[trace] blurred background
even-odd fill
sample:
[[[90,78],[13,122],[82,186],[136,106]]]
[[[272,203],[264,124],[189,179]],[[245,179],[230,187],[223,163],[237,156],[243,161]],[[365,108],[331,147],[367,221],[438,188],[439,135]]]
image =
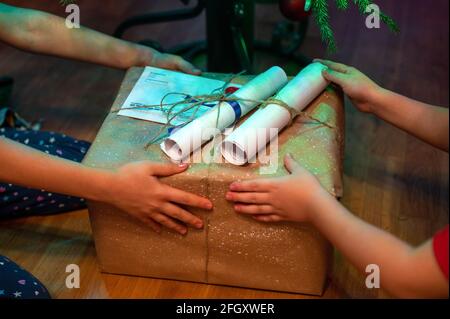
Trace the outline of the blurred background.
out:
[[[401,31],[397,36],[382,24],[381,29],[366,29],[365,19],[352,3],[347,11],[339,11],[331,0],[330,11],[331,23],[338,45],[337,53],[327,56],[326,47],[321,41],[318,27],[311,18],[300,47],[295,53],[306,58],[327,57],[358,67],[386,87],[431,103],[448,105],[448,0],[422,1],[418,0],[398,1],[381,0],[376,3],[399,24]],[[12,102],[13,106],[30,120],[44,119],[44,129],[63,131],[79,138],[92,140],[114,98],[124,74],[124,72],[82,63],[24,53],[0,43],[0,74],[13,76],[17,80]],[[128,18],[144,14],[195,7],[196,0],[190,1],[188,5],[179,0],[162,0],[96,1],[78,0],[81,12],[82,25],[110,34],[114,33],[119,25]],[[160,44],[163,49],[171,49],[187,43],[203,41],[207,39],[206,15],[204,10],[196,17],[188,20],[137,26],[124,31],[123,38],[134,41],[151,40]],[[273,33],[290,27],[275,1],[259,0],[255,7],[253,22],[255,37],[259,42],[269,44],[273,38]],[[296,60],[256,50],[252,72],[257,73],[274,64],[284,66],[290,74],[294,75],[300,67]],[[43,10],[65,17],[64,7],[56,0],[25,1],[21,0],[8,0],[3,3]],[[206,55],[197,55],[193,62],[206,69]],[[290,46],[295,33],[282,36],[280,40]],[[226,1],[207,0],[209,3]],[[221,66],[216,60],[215,66]]]

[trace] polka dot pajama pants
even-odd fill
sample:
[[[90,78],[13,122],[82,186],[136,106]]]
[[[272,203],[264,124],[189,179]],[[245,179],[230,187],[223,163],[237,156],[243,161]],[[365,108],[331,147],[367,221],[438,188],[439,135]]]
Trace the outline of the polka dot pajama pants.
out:
[[[0,182],[0,219],[20,217],[35,215],[45,215],[54,214],[86,208],[85,200],[64,195],[51,193],[44,190],[31,189]],[[80,141],[64,135],[52,132],[35,131],[12,128],[0,128],[0,137],[5,137],[46,153],[77,162],[81,162],[85,155],[90,145],[88,142]]]
[[[50,295],[44,285],[35,277],[12,261],[5,257],[0,256],[0,299],[49,299]]]
[[[48,215],[86,208],[84,199],[48,192],[44,190],[37,190],[0,182],[0,220],[36,215]],[[77,140],[62,134],[47,132],[5,127],[0,127],[0,137],[5,137],[46,153],[77,162],[81,162],[90,146],[88,142]],[[29,299],[50,298],[48,291],[35,277],[7,258],[0,255],[0,299]]]

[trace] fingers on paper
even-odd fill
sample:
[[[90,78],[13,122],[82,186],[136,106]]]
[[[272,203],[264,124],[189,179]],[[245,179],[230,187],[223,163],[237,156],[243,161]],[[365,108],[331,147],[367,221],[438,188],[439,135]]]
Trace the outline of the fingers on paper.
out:
[[[260,204],[269,203],[270,199],[268,193],[246,192],[228,192],[226,195],[226,199],[230,201],[243,203],[252,204]]]
[[[161,211],[168,215],[169,216],[186,224],[194,227],[200,229],[203,227],[203,221],[199,218],[187,211],[181,208],[176,205],[170,203],[166,203],[161,207]]]
[[[206,198],[187,192],[174,188],[167,186],[165,188],[165,192],[167,195],[167,199],[172,202],[189,206],[202,208],[205,209],[212,209],[213,205],[211,201]]]
[[[272,185],[270,181],[265,179],[259,179],[255,180],[250,180],[238,182],[235,182],[230,185],[230,189],[231,191],[242,192],[267,192],[271,190],[272,189]]]
[[[178,56],[173,55],[169,55],[170,65],[171,63],[170,67],[176,70],[178,70],[182,72],[190,74],[197,75],[201,74],[201,70],[195,67],[194,65],[189,62]]]
[[[145,224],[151,228],[151,229],[157,233],[160,233],[161,231],[161,225],[154,221],[153,219],[149,218],[145,217],[147,218],[141,218],[140,220]]]
[[[344,86],[345,83],[347,78],[345,73],[340,73],[340,72],[329,69],[327,70],[325,70],[322,72],[323,76],[325,79],[341,86]]]
[[[183,59],[180,59],[178,66],[179,70],[183,72],[195,75],[197,75],[201,74],[201,70],[195,67],[195,66]]]
[[[258,221],[263,222],[279,222],[284,220],[281,216],[274,214],[270,214],[272,215],[258,215],[252,216],[252,218]]]
[[[156,163],[150,162],[149,165],[149,173],[154,176],[169,176],[180,173],[184,171],[188,168],[188,165],[186,164],[177,165],[169,163]]]
[[[350,67],[344,64],[335,62],[333,61],[320,59],[316,59],[313,61],[318,62],[319,62],[326,66],[330,69],[341,73],[348,73]]]
[[[238,204],[234,206],[235,211],[239,213],[253,215],[272,215],[276,213],[277,212],[275,208],[273,206],[269,205],[246,205]]]
[[[175,221],[171,218],[162,214],[155,214],[152,218],[153,220],[162,225],[166,227],[183,235],[187,234],[187,228],[184,226]]]
[[[302,168],[300,164],[296,161],[294,159],[291,154],[287,154],[284,158],[284,164],[286,169],[291,173],[295,173],[299,171],[301,171]]]

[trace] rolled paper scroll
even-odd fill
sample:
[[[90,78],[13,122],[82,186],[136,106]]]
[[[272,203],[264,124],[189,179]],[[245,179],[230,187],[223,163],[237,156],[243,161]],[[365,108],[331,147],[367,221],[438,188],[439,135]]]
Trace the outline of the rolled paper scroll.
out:
[[[256,112],[223,141],[221,149],[222,156],[229,162],[235,165],[242,165],[255,158],[256,154],[267,145],[267,143],[277,135],[283,128],[289,124],[292,119],[292,114],[300,112],[305,108],[327,87],[328,83],[322,75],[322,71],[328,68],[322,64],[316,62],[307,66],[276,95],[275,99],[283,102],[288,106],[292,108],[293,113],[279,104],[269,104]]]
[[[230,96],[231,98],[236,97],[236,101],[223,102],[218,105],[203,115],[176,131],[161,144],[161,148],[173,161],[181,161],[186,158],[194,151],[210,140],[221,131],[235,123],[243,116],[260,104],[258,101],[265,100],[272,96],[288,82],[287,74],[279,67],[273,67],[256,77]]]

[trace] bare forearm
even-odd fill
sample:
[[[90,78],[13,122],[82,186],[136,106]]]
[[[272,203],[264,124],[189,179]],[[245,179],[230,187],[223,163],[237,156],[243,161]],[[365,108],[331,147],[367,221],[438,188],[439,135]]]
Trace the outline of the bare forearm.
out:
[[[364,272],[368,264],[376,264],[383,267],[383,278],[388,278],[384,268],[390,269],[389,264],[392,259],[388,256],[399,256],[399,252],[404,253],[410,249],[407,245],[388,234],[361,220],[349,212],[335,200],[328,196],[320,203],[320,207],[314,215],[314,224],[333,244],[337,249],[343,253],[346,257],[359,271]]]
[[[448,152],[449,146],[449,112],[447,108],[439,107],[430,105],[416,101],[390,91],[381,89],[373,98],[373,108],[375,115],[381,118],[403,130],[434,146]]]
[[[384,120],[428,143],[448,152],[449,142],[449,112],[447,108],[443,108],[430,105],[416,101],[382,88],[364,74],[355,68],[331,61],[323,60],[318,60],[329,68],[323,72],[323,76],[328,80],[340,86],[353,103],[360,111],[372,113]]]
[[[88,168],[80,164],[48,155],[4,138],[0,138],[0,156],[1,160],[0,171],[0,181],[38,189],[45,189],[51,192],[56,192],[79,197],[95,200],[103,200],[105,195],[103,190],[107,189],[110,177],[108,172]]]
[[[313,220],[314,224],[333,244],[359,271],[364,272],[368,264],[377,264],[380,268],[381,286],[388,292],[395,296],[402,297],[411,297],[444,296],[448,290],[448,286],[435,261],[430,243],[418,248],[414,248],[390,234],[369,224],[358,218],[349,212],[333,198],[330,196],[322,201]]]
[[[59,17],[39,11],[19,8],[10,7],[0,4],[0,30],[0,39],[18,48],[28,51],[84,61],[122,69],[140,65],[151,64],[152,59],[151,50],[135,44],[118,39],[87,28],[71,29],[66,27],[65,20]]]

